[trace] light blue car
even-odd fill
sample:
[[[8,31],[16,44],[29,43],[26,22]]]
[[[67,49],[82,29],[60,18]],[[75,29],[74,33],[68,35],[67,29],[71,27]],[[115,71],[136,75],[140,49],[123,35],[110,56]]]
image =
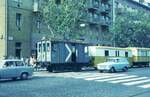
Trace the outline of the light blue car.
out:
[[[117,58],[109,58],[105,61],[107,62],[97,64],[97,69],[101,72],[106,71],[113,72],[117,72],[115,71],[120,70],[127,71],[128,70],[129,64],[128,60],[125,58],[115,57]]]
[[[32,76],[34,70],[33,67],[26,65],[22,60],[14,59],[6,59],[4,60],[0,60],[0,79],[6,79],[10,78],[14,80],[16,80],[18,78],[23,79],[21,80],[28,79],[29,76]]]

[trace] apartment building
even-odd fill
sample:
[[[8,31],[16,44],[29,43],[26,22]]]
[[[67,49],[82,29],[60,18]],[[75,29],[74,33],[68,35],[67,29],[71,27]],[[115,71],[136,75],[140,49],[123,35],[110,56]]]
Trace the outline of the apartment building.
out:
[[[146,3],[146,0],[145,1],[144,3],[144,0],[114,0],[115,4],[114,3],[114,7],[118,8],[117,7],[123,8],[126,7],[130,9],[134,9],[133,10],[135,9],[136,10],[148,12],[150,11],[150,8],[148,4],[148,0]],[[150,4],[150,1],[149,2]]]
[[[53,32],[48,25],[43,22],[42,19],[40,11],[40,6],[42,5],[43,1],[44,0],[1,0],[0,7],[0,58],[14,57],[18,58],[22,58],[30,57],[32,53],[33,54],[36,54],[36,42],[37,42],[46,37],[52,37]],[[82,26],[80,30],[84,29],[86,32],[84,36],[84,41],[92,43],[99,44],[107,45],[111,43],[109,40],[109,30],[112,23],[112,0],[87,0],[85,4],[86,6],[84,11],[83,9],[84,16],[80,21],[81,26]],[[55,0],[56,4],[60,4],[62,0]],[[83,28],[82,24],[83,25],[85,26]]]
[[[110,37],[108,36],[110,36],[109,31],[110,33],[110,28],[112,25],[112,19],[113,13],[112,9],[113,7],[112,3],[113,4],[112,0],[87,0],[86,3],[86,7],[83,14],[86,14],[82,16],[84,17],[82,19],[81,17],[81,22],[86,24],[86,28],[87,30],[88,36],[85,36],[90,38],[85,39],[85,40],[89,41],[93,41],[91,42],[103,45],[111,45]],[[90,36],[92,36],[92,37],[88,37]]]
[[[114,5],[113,10],[114,14],[113,12],[113,20],[115,23],[115,17],[116,19],[117,15],[120,15],[126,11],[124,10],[127,10],[131,12],[137,12],[142,11],[146,13],[149,13],[150,11],[150,7],[147,5],[143,4],[144,0],[113,0],[114,4],[112,5]],[[148,4],[149,3],[148,0],[146,0],[144,1]]]
[[[32,8],[33,3],[32,0],[1,0],[0,7],[0,43],[0,57],[15,57],[19,58],[24,57],[28,57],[30,54],[31,39],[32,25],[32,12],[33,6]]]
[[[82,29],[84,32],[84,34],[80,39],[86,42],[95,44],[106,45],[110,45],[112,44],[110,40],[110,28],[112,25],[112,12],[113,14],[112,7],[113,7],[112,4],[113,3],[112,0],[85,0],[85,10],[84,8],[81,12],[82,15],[83,13],[83,18],[80,19],[79,22],[80,27],[78,28],[76,28],[77,33],[81,31]],[[42,0],[34,0],[33,9],[33,28],[31,38],[32,40],[31,45],[32,43],[31,48],[32,48],[31,53],[36,53],[36,42],[42,39],[49,38],[47,39],[57,35],[54,35],[58,32],[53,31],[49,25],[43,23],[42,19],[41,18],[40,8],[43,2]],[[59,8],[61,8],[61,4],[65,3],[62,1],[64,0],[54,0],[56,5],[58,5]],[[58,36],[55,38],[59,38],[57,37],[64,39],[64,36]],[[76,1],[78,0],[74,0]]]
[[[84,9],[80,11],[79,15],[82,14],[80,19],[77,25],[79,26],[80,24],[80,27],[77,27],[75,31],[77,31],[74,33],[80,33],[82,29],[84,35],[80,35],[82,36],[76,40],[80,40],[80,39],[86,42],[95,44],[106,45],[111,45],[110,36],[109,31],[110,33],[110,28],[112,25],[112,18],[113,14],[112,7],[113,7],[112,2],[114,0],[85,0],[84,5],[85,3]],[[58,5],[58,6],[61,11],[61,5],[65,3],[64,0],[54,0],[56,5]],[[51,33],[57,34],[55,32],[53,33],[52,30],[53,29],[48,29],[48,31],[39,31],[44,35],[44,32],[48,32],[49,33],[48,36],[45,34],[45,36],[49,37],[50,37]],[[40,26],[44,25],[44,26],[40,28],[45,28],[46,29],[49,27],[47,27],[48,25],[41,24]],[[80,2],[80,0],[70,0],[70,2]],[[36,13],[40,14],[38,11],[34,13]],[[36,36],[40,35],[38,34],[38,32]],[[61,38],[63,39],[64,37],[62,36]],[[42,2],[38,3],[41,4],[41,3]],[[35,36],[34,34],[33,36]],[[68,35],[67,36],[68,38]]]

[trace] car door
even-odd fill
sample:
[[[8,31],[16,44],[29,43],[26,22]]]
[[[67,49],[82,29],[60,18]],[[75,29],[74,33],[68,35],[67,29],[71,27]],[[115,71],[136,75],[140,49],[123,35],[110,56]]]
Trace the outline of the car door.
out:
[[[115,59],[114,62],[113,66],[116,70],[119,69],[119,64],[117,59]]]
[[[23,61],[17,61],[15,62],[16,68],[16,75],[19,77],[20,76],[22,72],[26,71],[26,69],[25,65]]]
[[[2,69],[2,78],[9,78],[16,77],[16,74],[15,65],[13,61],[6,61],[4,64],[3,68]]]
[[[119,59],[119,69],[123,69],[125,66],[124,60],[123,59]]]
[[[0,79],[2,76],[2,69],[3,67],[1,63],[0,64]]]

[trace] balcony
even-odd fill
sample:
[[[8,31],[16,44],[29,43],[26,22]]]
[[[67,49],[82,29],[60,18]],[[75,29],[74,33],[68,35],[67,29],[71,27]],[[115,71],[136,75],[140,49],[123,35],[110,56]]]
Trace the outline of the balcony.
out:
[[[126,11],[123,11],[123,8],[116,8],[115,10],[117,15],[120,15],[124,13]]]
[[[100,6],[98,1],[92,0],[88,0],[87,3],[87,8],[91,11],[95,10],[99,10]]]
[[[110,6],[107,4],[101,4],[101,8],[100,8],[102,13],[109,13],[110,11]]]
[[[86,11],[79,11],[78,15],[79,13],[79,19],[82,21],[86,21],[87,16],[88,12]]]
[[[101,3],[110,4],[112,3],[112,0],[101,0]]]
[[[96,12],[80,11],[82,12],[79,12],[80,16],[79,14],[80,21],[92,23],[90,24],[100,24],[100,14]]]
[[[101,22],[100,23],[100,18],[99,17],[89,16],[88,16],[86,20],[88,20],[86,21],[92,24],[100,24]]]
[[[108,26],[110,23],[110,19],[107,17],[101,17],[100,19],[101,25]]]

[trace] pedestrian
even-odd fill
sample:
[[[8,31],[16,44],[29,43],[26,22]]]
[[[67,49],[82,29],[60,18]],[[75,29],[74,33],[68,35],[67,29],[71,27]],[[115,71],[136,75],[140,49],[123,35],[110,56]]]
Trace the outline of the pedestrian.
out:
[[[31,56],[30,59],[30,65],[33,66],[37,71],[36,61],[37,63],[35,56]]]
[[[28,56],[25,60],[25,63],[30,66],[31,65],[29,61],[29,60]]]

